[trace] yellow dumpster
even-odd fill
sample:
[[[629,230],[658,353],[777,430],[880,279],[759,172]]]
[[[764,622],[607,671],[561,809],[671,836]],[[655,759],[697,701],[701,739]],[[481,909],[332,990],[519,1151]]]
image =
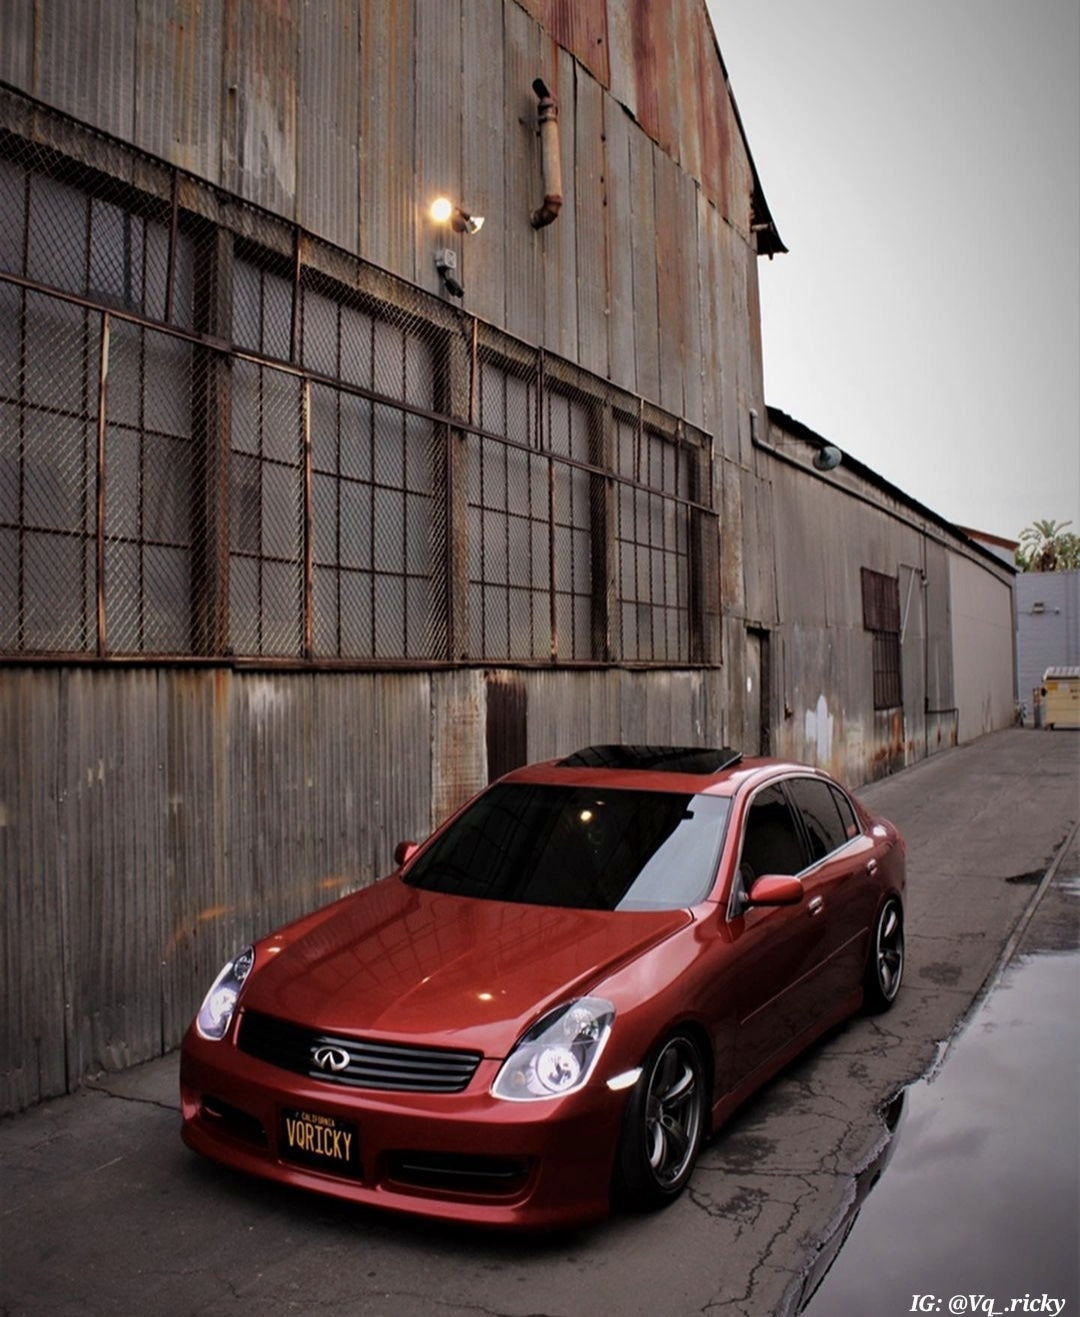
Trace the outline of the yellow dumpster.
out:
[[[1080,666],[1057,666],[1046,669],[1043,679],[1043,725],[1048,728],[1080,728]]]

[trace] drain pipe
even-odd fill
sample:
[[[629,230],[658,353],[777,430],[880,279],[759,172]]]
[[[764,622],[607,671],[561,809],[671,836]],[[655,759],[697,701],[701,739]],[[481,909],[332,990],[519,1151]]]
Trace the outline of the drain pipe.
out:
[[[545,196],[541,207],[532,212],[531,224],[536,230],[551,223],[559,216],[563,200],[562,189],[561,161],[558,128],[559,107],[557,99],[553,96],[542,79],[538,78],[531,84],[539,102],[539,127]]]

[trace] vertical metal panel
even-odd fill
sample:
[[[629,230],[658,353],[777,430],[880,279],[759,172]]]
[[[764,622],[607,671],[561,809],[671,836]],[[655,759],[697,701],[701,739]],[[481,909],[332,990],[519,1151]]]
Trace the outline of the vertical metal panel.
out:
[[[603,101],[606,147],[607,224],[610,250],[608,338],[611,379],[620,386],[637,392],[637,380],[635,348],[635,328],[637,321],[632,253],[634,218],[631,207],[630,154],[629,138],[634,129],[625,111],[609,96],[605,95]]]
[[[700,149],[700,178],[706,195],[725,217],[729,217],[730,198],[728,193],[729,173],[728,160],[738,136],[734,123],[729,91],[720,57],[711,30],[707,11],[702,5],[697,12],[697,30],[693,44],[693,55],[697,61],[691,78],[697,91],[696,108],[699,119]]]
[[[522,674],[506,671],[492,671],[485,674],[486,706],[485,735],[489,780],[493,780],[528,762],[527,739],[527,717],[528,713],[526,681]]]
[[[65,835],[59,820],[66,799],[58,790],[55,757],[62,740],[58,691],[64,675],[58,670],[10,669],[0,672],[0,968],[0,1112],[16,1110],[66,1089],[64,1009],[67,987],[62,951],[66,927],[62,878]]]
[[[672,30],[671,64],[665,72],[665,84],[669,88],[674,127],[674,156],[684,172],[696,180],[702,178],[701,137],[702,108],[711,89],[711,84],[700,85],[698,78],[698,54],[707,29],[703,5],[675,4],[670,7]]]
[[[105,671],[77,670],[66,675],[62,711],[64,734],[58,761],[60,786],[65,799],[62,824],[67,844],[68,1080],[72,1085],[93,1068],[118,1069],[157,1053],[160,1048],[160,948],[163,848],[163,814],[157,745],[156,674],[150,671],[133,672],[121,683]]]
[[[462,244],[461,270],[469,311],[495,324],[502,322],[506,297],[507,270],[504,243],[507,226],[528,223],[524,197],[506,199],[504,153],[517,149],[522,127],[506,117],[503,23],[503,0],[469,0],[462,8],[462,146],[461,203],[473,213],[485,216],[485,228],[476,240]]]
[[[560,104],[559,132],[563,183],[563,207],[556,222],[537,232],[535,240],[542,250],[544,294],[544,342],[547,347],[569,360],[576,359],[578,342],[578,206],[576,182],[576,145],[575,130],[577,97],[574,61],[570,55],[549,42],[544,42],[545,75]],[[538,207],[544,190],[538,174],[533,187],[531,206]]]
[[[946,548],[928,540],[924,546],[926,582],[923,598],[927,635],[926,674],[928,713],[935,714],[953,710],[955,705],[951,624],[949,604],[949,574]],[[1030,699],[1021,686],[1020,697],[1022,701]]]
[[[601,84],[607,87],[609,80],[607,14],[603,5],[595,3],[583,4],[578,0],[513,0],[519,3],[569,52],[588,69]]]
[[[683,238],[678,253],[678,285],[683,301],[682,324],[683,403],[679,414],[696,426],[704,427],[702,300],[701,295],[701,273],[697,255],[699,246],[697,229],[698,217],[697,199],[699,190],[693,178],[680,171],[677,188],[678,203],[676,221]]]
[[[724,249],[718,239],[720,215],[702,191],[697,196],[697,261],[699,273],[699,301],[701,320],[701,426],[714,435],[715,452],[722,451],[722,400],[725,372],[725,363],[720,346],[723,340],[723,328],[720,304],[721,279],[719,267]]]
[[[415,86],[416,200],[419,221],[416,226],[415,282],[436,292],[440,286],[432,255],[436,246],[454,247],[461,255],[465,240],[447,228],[439,230],[424,216],[433,199],[442,195],[457,204],[484,212],[470,197],[462,173],[462,141],[463,101],[461,0],[441,0],[437,5],[418,0],[416,7],[416,50],[413,77]]]
[[[505,0],[505,164],[505,265],[507,273],[502,321],[505,328],[533,343],[543,341],[543,247],[549,237],[532,229],[529,215],[542,199],[541,159],[537,131],[537,100],[532,90],[532,81],[539,75],[541,54],[540,32],[533,21],[513,0]],[[564,139],[569,126],[560,125],[561,135]]]
[[[299,24],[298,114],[297,137],[298,169],[297,221],[304,227],[349,250],[356,250],[358,235],[359,168],[358,161],[359,115],[359,35],[355,4],[348,0],[308,0],[301,6]]]
[[[632,30],[633,64],[636,83],[635,103],[638,122],[653,141],[660,141],[661,124],[660,119],[661,81],[657,70],[662,67],[658,32],[654,30],[654,22],[657,29],[662,27],[663,20],[652,0],[628,0]]]
[[[431,719],[432,807],[428,827],[429,832],[488,783],[488,774],[484,726],[486,702],[484,674],[479,670],[467,669],[462,671],[434,674],[431,680]]]
[[[222,139],[222,182],[228,189],[291,220],[295,218],[297,138],[296,130],[297,54],[298,35],[295,10],[291,0],[226,0],[223,59],[225,94]]]
[[[608,267],[603,97],[601,88],[589,75],[579,70],[576,82],[575,184],[576,188],[578,285],[578,363],[606,378],[609,372],[607,317],[607,275]]]
[[[221,59],[223,40],[223,0],[140,0],[138,7],[138,40],[135,76],[135,140],[143,148],[213,182],[220,183],[222,82]]]
[[[622,0],[607,0],[607,32],[610,79],[609,88],[614,99],[628,110],[637,119],[637,86],[635,73],[634,13],[632,8]]]
[[[360,255],[404,277],[414,279],[415,239],[418,209],[414,189],[415,157],[414,130],[416,83],[413,12],[412,3],[385,4],[385,0],[361,0],[359,103],[360,145]]]
[[[658,301],[656,245],[654,148],[652,143],[642,132],[630,131],[628,138],[630,169],[629,177],[631,222],[630,237],[630,255],[634,295],[636,388],[639,394],[651,400],[659,399],[660,383],[660,334]]]
[[[33,74],[34,24],[36,7],[35,0],[6,0],[0,12],[0,79],[19,87],[30,88]]]
[[[134,129],[137,11],[134,5],[113,3],[109,0],[52,0],[38,8],[40,59],[34,62],[38,81],[32,91],[44,101],[106,131],[131,141]]]
[[[660,405],[678,415],[682,415],[684,402],[685,332],[686,300],[683,255],[683,235],[679,230],[677,217],[670,223],[657,222],[655,229],[657,271],[660,368]],[[677,166],[663,151],[653,148],[656,216],[666,215],[676,217],[681,214],[679,190],[681,176]]]

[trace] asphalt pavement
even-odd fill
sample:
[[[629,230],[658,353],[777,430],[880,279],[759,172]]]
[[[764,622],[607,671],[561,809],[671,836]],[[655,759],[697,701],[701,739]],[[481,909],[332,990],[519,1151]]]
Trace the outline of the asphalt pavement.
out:
[[[262,1314],[372,1314],[381,1317],[578,1317],[708,1313],[747,1317],[792,1311],[842,1231],[888,1138],[888,1111],[898,1092],[925,1072],[1019,944],[1076,945],[1076,902],[1067,898],[1080,873],[1080,734],[1013,728],[937,756],[859,792],[871,808],[898,823],[908,841],[908,964],[900,999],[885,1017],[861,1017],[837,1029],[746,1104],[704,1152],[687,1195],[659,1216],[614,1216],[595,1228],[543,1238],[513,1237],[397,1219],[241,1177],[197,1158],[180,1145],[175,1053],[120,1075],[102,1075],[79,1092],[0,1122],[0,1313],[3,1317],[138,1314],[146,1317],[206,1314],[247,1302]],[[911,1311],[912,1294],[872,1295],[866,1309],[885,1315]]]

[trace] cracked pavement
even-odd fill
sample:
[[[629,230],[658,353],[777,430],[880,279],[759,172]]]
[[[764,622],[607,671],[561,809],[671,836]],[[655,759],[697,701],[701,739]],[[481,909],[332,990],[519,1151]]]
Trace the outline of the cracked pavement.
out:
[[[591,1317],[595,1312],[750,1317],[794,1311],[878,1172],[887,1173],[890,1101],[929,1069],[1023,933],[1025,949],[1075,945],[1075,904],[1058,899],[1056,884],[1080,878],[1080,846],[1075,829],[1080,809],[1080,739],[1075,735],[1012,728],[936,757],[859,792],[871,808],[897,821],[908,841],[908,962],[901,997],[887,1016],[858,1018],[834,1031],[748,1102],[704,1151],[687,1194],[656,1216],[620,1216],[573,1234],[523,1238],[402,1220],[244,1178],[198,1159],[179,1144],[176,1055],[99,1079],[76,1094],[0,1122],[0,1315],[77,1317],[138,1311],[146,1317],[209,1313],[244,1299],[264,1314],[371,1314],[377,1317]],[[1056,860],[1055,886],[1040,883]]]

